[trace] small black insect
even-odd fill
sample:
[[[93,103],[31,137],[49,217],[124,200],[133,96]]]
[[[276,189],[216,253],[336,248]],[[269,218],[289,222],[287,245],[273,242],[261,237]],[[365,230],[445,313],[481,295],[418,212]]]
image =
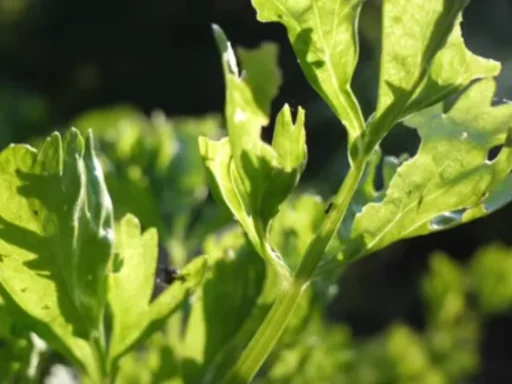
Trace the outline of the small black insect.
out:
[[[157,265],[155,273],[155,278],[152,296],[152,300],[156,299],[162,292],[172,284],[177,281],[185,281],[185,276],[179,272],[179,270],[169,265],[169,255],[166,249],[161,245],[159,247],[159,253]]]
[[[330,211],[333,205],[333,204],[331,201],[326,208],[324,212],[326,213],[324,214],[328,214]]]
[[[171,285],[173,283],[178,280],[180,281],[184,280],[184,276],[180,274],[179,270],[175,268],[171,267],[163,266],[157,266],[157,269],[160,273],[157,272],[157,278],[156,276],[157,281],[159,281],[167,285]]]

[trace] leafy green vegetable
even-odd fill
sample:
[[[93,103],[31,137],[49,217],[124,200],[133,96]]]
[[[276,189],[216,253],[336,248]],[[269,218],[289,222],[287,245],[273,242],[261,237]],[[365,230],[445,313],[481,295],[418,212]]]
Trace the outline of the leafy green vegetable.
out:
[[[0,153],[0,189],[5,203],[0,210],[0,293],[5,302],[0,308],[2,317],[32,330],[85,371],[90,381],[99,382],[115,370],[117,359],[138,341],[161,327],[166,318],[184,302],[190,290],[201,283],[205,264],[205,258],[197,258],[183,269],[184,280],[174,284],[150,304],[157,254],[156,232],[152,229],[141,236],[139,221],[131,215],[122,219],[118,229],[114,228],[113,209],[100,166],[93,149],[92,134],[88,135],[84,142],[77,130],[70,130],[62,142],[60,134],[54,134],[46,140],[39,152],[25,145],[13,145]],[[107,305],[112,313],[112,333],[108,342],[105,327]]]
[[[500,65],[492,60],[486,60],[474,55],[466,49],[460,30],[461,12],[468,1],[462,0],[405,1],[401,0],[391,0],[383,3],[382,49],[381,53],[377,109],[367,128],[367,151],[371,151],[394,125],[409,114],[428,107],[458,92],[474,79],[495,76],[499,73]]]
[[[134,216],[126,216],[120,223],[117,233],[116,250],[120,267],[110,275],[109,284],[109,302],[113,317],[109,353],[110,359],[114,362],[136,342],[149,332],[162,326],[166,318],[181,305],[187,297],[188,290],[196,286],[202,281],[205,264],[205,258],[197,258],[183,269],[184,280],[175,282],[151,304],[150,303],[154,282],[154,276],[157,260],[157,235],[155,230],[151,229],[141,234],[139,221]]]
[[[422,291],[427,303],[427,314],[429,323],[436,325],[441,324],[454,324],[464,313],[467,309],[466,300],[466,292],[467,290],[464,273],[464,269],[447,255],[441,252],[437,252],[430,256],[430,271],[424,278],[422,282]]]
[[[258,252],[269,262],[282,270],[286,268],[281,259],[270,247],[268,234],[271,219],[277,214],[279,206],[296,185],[306,162],[306,153],[304,123],[304,111],[300,108],[293,124],[289,107],[285,106],[277,117],[272,146],[265,143],[260,138],[262,126],[268,123],[270,104],[277,91],[279,84],[279,77],[276,71],[277,50],[270,44],[263,45],[253,52],[241,51],[240,57],[245,69],[243,74],[239,73],[233,51],[220,29],[215,29],[218,44],[222,54],[224,73],[226,84],[226,118],[229,137],[217,142],[201,137],[199,143],[201,153],[210,176],[213,192],[217,199],[227,205],[243,227]]]
[[[345,124],[351,143],[363,133],[364,127],[363,117],[358,103],[350,87],[351,80],[358,60],[359,48],[357,33],[357,21],[363,0],[337,1],[327,1],[307,0],[303,1],[287,0],[252,0],[253,4],[257,11],[258,19],[263,22],[279,21],[287,28],[288,36],[297,57],[306,77],[311,85],[322,97],[331,108],[339,119]]]
[[[245,241],[241,230],[227,233],[217,240],[212,237],[206,240],[205,251],[210,258],[211,266],[201,291],[196,296],[194,305],[189,317],[183,343],[180,347],[183,359],[187,362],[184,368],[185,382],[219,382],[212,378],[229,368],[233,358],[233,354],[237,355],[248,341],[246,335],[241,343],[234,337],[243,333],[244,324],[252,329],[248,335],[252,334],[262,318],[261,307],[262,294],[265,282],[268,278],[264,262]],[[260,320],[252,325],[246,323],[254,313]]]
[[[0,188],[4,203],[0,211],[1,220],[0,241],[0,291],[15,321],[29,323],[38,334],[73,361],[81,363],[94,378],[101,370],[94,358],[92,350],[87,340],[102,338],[103,317],[106,301],[106,279],[114,238],[114,229],[112,225],[112,206],[104,185],[101,169],[95,160],[92,148],[92,137],[88,136],[85,145],[77,131],[73,130],[66,135],[63,144],[59,135],[55,134],[48,138],[39,153],[29,147],[21,145],[11,146],[0,153]]]
[[[203,215],[201,220],[192,226],[192,218],[198,209],[203,210],[203,205],[207,195],[206,174],[197,144],[197,135],[219,136],[219,118],[214,115],[192,118],[167,118],[161,111],[156,111],[148,117],[135,108],[127,105],[118,105],[84,113],[74,121],[74,125],[82,132],[92,129],[98,142],[100,158],[105,170],[105,178],[114,203],[116,220],[119,220],[127,214],[134,214],[141,221],[143,228],[155,227],[159,230],[161,242],[166,245],[173,257],[174,265],[183,266],[190,255],[189,254],[204,238],[186,238],[190,230],[198,232],[212,221],[211,217],[219,217],[218,213]],[[219,226],[213,223],[216,230]]]
[[[394,174],[382,200],[365,205],[355,217],[349,237],[343,236],[345,243],[344,256],[350,259],[358,258],[401,239],[437,231],[478,218],[493,211],[511,200],[510,193],[499,206],[486,204],[498,189],[503,197],[503,185],[510,185],[509,171],[512,167],[512,153],[509,147],[509,129],[512,118],[512,105],[490,106],[496,85],[492,79],[485,79],[475,84],[462,95],[448,113],[443,113],[443,106],[439,104],[413,115],[406,120],[406,124],[417,129],[422,139],[422,143],[416,155],[402,164]],[[505,144],[497,158],[491,161],[487,160],[488,152],[492,147]]]

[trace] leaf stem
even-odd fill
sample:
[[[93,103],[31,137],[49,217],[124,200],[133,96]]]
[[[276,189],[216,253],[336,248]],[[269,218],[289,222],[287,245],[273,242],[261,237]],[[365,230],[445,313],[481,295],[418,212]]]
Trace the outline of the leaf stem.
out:
[[[95,375],[100,376],[95,379],[104,384],[110,383],[110,381],[107,363],[107,354],[105,334],[104,324],[102,322],[99,326],[98,330],[91,335],[91,344],[96,361],[96,367],[97,371]]]
[[[316,267],[322,258],[329,243],[340,225],[361,178],[366,164],[366,158],[362,158],[352,166],[332,202],[332,207],[324,218],[317,233],[310,243],[291,283],[283,285],[279,294],[268,314],[249,344],[225,379],[224,384],[243,384],[251,381],[273,348],[292,317],[295,306],[299,300],[303,291],[310,282]]]

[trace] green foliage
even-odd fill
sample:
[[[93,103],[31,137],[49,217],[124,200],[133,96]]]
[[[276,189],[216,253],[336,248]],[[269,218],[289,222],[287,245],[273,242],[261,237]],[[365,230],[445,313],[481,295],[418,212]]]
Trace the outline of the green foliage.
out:
[[[162,242],[172,252],[174,264],[182,266],[186,261],[189,253],[200,244],[203,234],[219,228],[229,217],[222,211],[213,206],[203,206],[207,195],[206,174],[197,145],[197,135],[206,135],[214,137],[219,135],[219,120],[214,114],[195,119],[183,118],[168,119],[162,112],[156,111],[148,118],[134,107],[122,105],[83,113],[72,123],[83,133],[90,129],[94,132],[100,151],[99,157],[105,170],[105,179],[114,204],[115,217],[118,220],[130,213],[138,217],[144,228],[157,227]],[[192,224],[192,219],[200,208],[201,221]]]
[[[310,319],[302,332],[280,348],[271,357],[271,367],[265,376],[255,380],[259,383],[291,383],[295,384],[315,382],[322,383],[343,382],[372,384],[385,383],[447,383],[460,382],[476,372],[480,365],[479,348],[481,324],[487,315],[496,314],[512,306],[512,295],[507,291],[506,284],[512,277],[512,269],[504,267],[512,262],[512,249],[501,246],[488,246],[476,251],[468,265],[461,265],[450,259],[448,255],[438,252],[430,256],[430,268],[421,281],[421,290],[426,316],[426,326],[421,331],[413,329],[404,324],[396,323],[375,336],[364,339],[351,338],[349,329],[340,325],[327,324],[318,311]],[[476,302],[471,300],[472,295],[480,299]]]
[[[117,232],[114,227],[112,207],[99,163],[95,156],[91,133],[84,141],[76,130],[71,130],[62,140],[59,134],[50,135],[38,152],[28,146],[14,145],[0,153],[0,186],[4,203],[0,211],[2,222],[0,249],[0,288],[9,320],[34,331],[53,347],[84,370],[93,382],[97,382],[115,368],[115,360],[138,339],[153,328],[179,306],[186,296],[187,290],[200,282],[202,274],[201,258],[186,269],[190,275],[186,282],[174,286],[149,305],[157,254],[156,233],[148,232],[139,241],[139,221],[129,216],[122,220]],[[106,355],[107,337],[105,330],[108,309],[113,311],[113,334],[109,341],[109,359]],[[126,306],[126,292],[134,290],[137,303]],[[140,283],[132,288],[134,272]],[[148,273],[138,275],[142,269]],[[116,269],[112,270],[115,258]]]
[[[490,107],[495,87],[494,82],[490,79],[477,82],[464,93],[446,114],[441,103],[417,113],[405,120],[406,124],[417,129],[423,141],[416,155],[391,172],[394,176],[387,176],[388,182],[383,191],[374,192],[360,210],[353,221],[350,232],[340,233],[345,244],[344,257],[350,259],[356,259],[386,246],[398,240],[441,230],[479,218],[500,208],[511,200],[509,171],[512,167],[512,155],[508,146],[509,124],[512,119],[512,106],[508,104],[496,107]],[[488,151],[495,146],[504,143],[504,147],[493,161],[487,161]],[[496,201],[498,193],[502,198]]]
[[[382,48],[380,64],[378,101],[376,111],[367,128],[367,149],[372,150],[395,124],[410,114],[435,104],[463,89],[473,79],[496,76],[501,68],[498,63],[475,56],[465,48],[460,29],[461,13],[467,2],[466,0],[436,0],[427,2],[419,0],[412,1],[392,0],[383,3],[382,34]]]
[[[80,371],[83,383],[247,383],[253,379],[269,355],[274,364],[261,371],[261,382],[454,383],[474,372],[478,364],[479,315],[495,313],[508,308],[512,299],[510,254],[507,248],[490,248],[479,252],[469,267],[459,265],[440,253],[432,258],[430,270],[422,285],[428,324],[422,332],[397,323],[370,341],[354,340],[345,326],[327,324],[322,317],[338,275],[353,261],[400,240],[439,231],[485,216],[508,203],[512,192],[510,137],[511,105],[491,106],[499,64],[472,54],[465,48],[459,25],[466,1],[384,1],[382,22],[382,45],[376,110],[365,123],[350,84],[358,61],[358,20],[363,1],[252,0],[260,20],[282,22],[307,79],[347,128],[349,169],[337,193],[325,203],[316,194],[295,192],[307,160],[305,111],[299,107],[295,117],[287,104],[277,113],[271,144],[261,138],[262,129],[271,122],[271,106],[281,84],[276,45],[268,42],[253,50],[234,50],[220,28],[213,27],[221,57],[226,91],[224,118],[228,136],[220,139],[219,118],[169,119],[158,111],[148,118],[133,108],[121,106],[82,114],[63,139],[56,132],[39,145],[39,151],[24,145],[12,145],[0,153],[0,296],[0,337],[9,341],[8,358],[1,362],[5,375],[27,377],[33,354],[30,336],[36,333]],[[422,142],[415,156],[383,157],[378,144],[399,121],[418,131]],[[159,238],[180,270],[179,278],[154,298]],[[207,203],[207,185],[220,207]],[[99,139],[99,156],[93,148],[92,131]],[[488,159],[491,148],[502,147],[497,158]],[[232,216],[241,226],[224,227]],[[478,299],[475,307],[467,298],[469,291]],[[382,177],[383,189],[374,186]]]
[[[358,103],[351,89],[350,83],[358,61],[359,47],[357,32],[357,21],[363,0],[321,2],[316,0],[297,1],[291,0],[253,0],[253,4],[257,11],[258,19],[263,22],[276,21],[283,23],[287,30],[288,36],[303,71],[310,84],[322,97],[346,127],[351,141],[353,141],[363,133],[364,127],[363,117]]]
[[[470,266],[472,284],[477,298],[478,304],[482,311],[489,314],[493,314],[510,309],[512,302],[512,260],[510,248],[500,245],[495,245],[481,248],[477,253]]]
[[[280,205],[296,186],[305,164],[306,156],[304,121],[304,111],[299,109],[295,123],[293,124],[289,107],[285,106],[277,117],[272,145],[267,144],[260,139],[261,129],[269,120],[270,103],[276,94],[279,84],[279,76],[276,72],[277,51],[275,46],[267,44],[253,52],[240,51],[240,57],[245,71],[241,74],[237,66],[234,52],[221,30],[216,28],[215,31],[222,59],[226,84],[226,118],[229,137],[216,142],[206,138],[200,138],[199,147],[210,176],[212,191],[217,200],[227,205],[244,229],[254,246],[267,262],[274,264],[278,268],[282,268],[283,264],[281,257],[270,249],[269,238],[269,230],[270,222],[277,212]]]

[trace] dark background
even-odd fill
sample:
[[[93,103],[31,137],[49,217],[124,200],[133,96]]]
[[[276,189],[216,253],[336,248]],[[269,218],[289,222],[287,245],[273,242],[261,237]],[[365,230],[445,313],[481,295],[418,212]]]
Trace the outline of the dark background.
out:
[[[301,105],[307,109],[309,161],[305,180],[316,180],[321,190],[330,192],[343,177],[344,130],[305,81],[282,26],[258,23],[249,0],[148,0],[144,1],[98,0],[0,0],[0,147],[12,142],[20,142],[55,129],[67,128],[70,120],[79,113],[92,108],[126,102],[132,103],[148,112],[159,107],[171,116],[222,112],[224,93],[220,63],[211,32],[211,23],[218,23],[223,28],[234,45],[255,46],[266,39],[278,42],[281,50],[280,60],[284,78],[280,93],[274,104],[277,110],[285,101],[294,106]],[[450,231],[399,243],[352,266],[340,281],[341,294],[330,307],[331,318],[348,322],[358,336],[374,334],[394,320],[405,320],[417,327],[422,327],[422,309],[418,299],[418,280],[426,266],[428,256],[434,249],[444,249],[458,260],[466,260],[479,246],[493,241],[512,242],[511,227],[512,207],[508,207],[489,217]],[[470,49],[479,54],[501,61],[503,68],[499,81],[498,97],[512,98],[512,0],[473,0],[465,13],[463,31]],[[379,1],[368,0],[361,21],[361,62],[354,80],[354,88],[366,114],[372,110],[376,91],[379,18]],[[512,312],[486,320],[482,349],[484,361],[481,377],[485,383],[505,382],[512,374]],[[419,140],[413,131],[397,129],[383,144],[384,153],[393,154],[415,150]]]

